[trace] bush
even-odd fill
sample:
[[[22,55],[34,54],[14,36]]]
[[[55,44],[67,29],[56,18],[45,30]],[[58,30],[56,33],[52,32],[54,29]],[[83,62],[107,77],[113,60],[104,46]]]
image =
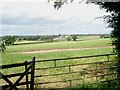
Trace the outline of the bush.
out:
[[[71,37],[73,41],[76,41],[77,37],[76,35],[72,35]]]
[[[67,41],[71,41],[71,38],[69,37],[67,37]]]
[[[4,39],[4,43],[7,45],[13,45],[14,43],[17,39],[17,37],[15,36],[6,36]]]
[[[3,52],[6,50],[5,43],[2,41],[0,44],[0,51]]]

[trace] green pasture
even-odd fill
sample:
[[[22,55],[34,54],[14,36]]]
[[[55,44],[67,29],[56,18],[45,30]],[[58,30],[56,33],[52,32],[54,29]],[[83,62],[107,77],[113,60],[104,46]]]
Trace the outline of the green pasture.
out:
[[[73,57],[80,56],[90,55],[103,54],[112,53],[112,48],[101,48],[93,50],[94,49],[88,50],[82,50],[66,51],[49,52],[43,53],[26,54],[21,54],[16,52],[20,52],[25,51],[44,50],[54,49],[67,48],[84,48],[88,47],[91,48],[96,47],[111,46],[111,44],[109,43],[111,43],[110,39],[90,39],[92,40],[78,41],[68,41],[60,42],[44,43],[35,44],[19,45],[7,46],[7,47],[6,51],[2,53],[2,59],[1,64],[7,64],[23,62],[27,60],[27,61],[31,61],[32,59],[32,57],[36,57],[36,61],[37,60],[49,59],[58,58]],[[17,72],[23,69],[19,68],[12,71]],[[52,64],[48,63],[44,66],[49,66]],[[4,72],[12,72],[7,70]],[[64,63],[63,61],[60,65],[64,64]]]
[[[80,41],[86,40],[99,39],[100,38],[99,34],[98,36],[77,36],[77,40],[82,40]]]
[[[99,39],[101,38],[96,38],[94,39],[88,39],[75,41],[71,41],[55,42],[43,43],[31,44],[17,45],[7,46],[7,50],[6,51],[2,53],[2,64],[8,64],[13,63],[22,62],[27,60],[28,61],[32,60],[32,57],[35,56],[36,58],[36,60],[41,60],[57,58],[72,57],[82,56],[91,55],[103,54],[112,53],[114,49],[110,48],[107,46],[111,46],[111,41],[109,38],[105,38]],[[99,57],[97,58],[91,58],[78,60],[66,61],[57,61],[57,66],[61,66],[68,65],[84,63],[89,62],[87,63],[91,62],[104,61],[108,58],[104,57]],[[41,53],[27,54],[17,53],[20,52],[27,51],[44,50],[56,49],[71,48],[93,48],[95,47],[107,47],[109,48],[102,48],[87,50],[83,50],[65,51],[61,51],[51,52]],[[70,75],[66,75],[54,77],[53,76],[49,77],[44,77],[37,79],[35,79],[35,82],[40,82],[51,81],[52,78],[53,82],[55,80],[64,80],[72,78],[79,78],[80,74],[78,73],[79,74]],[[35,75],[46,74],[50,74],[63,73],[68,71],[68,68],[59,68],[61,69],[57,69],[42,71],[35,71]],[[36,63],[35,67],[37,68],[41,67],[50,67],[54,65],[54,62],[47,62],[43,63]],[[2,72],[7,73],[12,73],[23,72],[24,68],[25,67],[20,67],[16,69],[3,70]],[[76,67],[72,67],[72,71],[76,71],[84,69],[92,68],[92,69],[96,67],[94,66],[87,65],[83,67],[80,66]],[[59,83],[58,86],[63,86],[67,87],[70,85],[66,83],[64,84]],[[53,87],[51,88],[57,87],[56,84],[49,84],[48,87]],[[80,83],[75,81],[71,83],[75,84],[73,85],[75,86],[79,84]],[[110,79],[117,76],[112,76],[107,79]],[[111,57],[111,60],[114,60],[114,57]],[[30,43],[25,41],[24,41],[23,43]],[[47,86],[43,85],[42,85],[43,88]],[[84,79],[82,80],[86,79],[87,82],[87,78],[81,78]],[[39,85],[35,87],[41,87]],[[23,42],[19,42],[20,44]],[[88,81],[92,81],[92,78],[91,80]],[[107,72],[106,70],[105,73]],[[104,80],[106,79],[105,77]],[[33,42],[35,42],[34,40]],[[13,80],[15,80],[14,78]]]
[[[78,41],[69,41],[57,42],[43,43],[33,44],[19,45],[8,46],[7,49],[6,53],[7,52],[16,52],[23,51],[36,50],[40,50],[53,49],[68,48],[80,48],[95,47],[100,47],[107,46],[111,46],[111,42],[110,39],[91,39],[93,40]]]
[[[26,60],[31,60],[34,55],[37,59],[48,59],[53,58],[70,57],[79,56],[88,55],[103,54],[108,53],[112,53],[112,49],[110,48],[103,49],[101,48],[102,49],[88,50],[82,50],[78,51],[80,50],[74,51],[63,51],[53,52],[43,53],[27,54],[20,54],[16,52],[28,51],[43,50],[55,49],[66,48],[89,48],[100,47],[111,46],[111,42],[110,39],[106,38],[108,39],[96,39],[81,41],[69,41],[59,42],[43,43],[34,44],[16,45],[9,46],[5,47],[7,48],[5,52],[2,53],[2,64],[7,64],[11,63],[22,62]]]
[[[25,43],[23,44],[29,43],[33,43],[40,42],[44,42],[42,41],[37,40],[39,41],[33,41],[21,40],[23,41],[18,41],[13,44],[21,44]]]

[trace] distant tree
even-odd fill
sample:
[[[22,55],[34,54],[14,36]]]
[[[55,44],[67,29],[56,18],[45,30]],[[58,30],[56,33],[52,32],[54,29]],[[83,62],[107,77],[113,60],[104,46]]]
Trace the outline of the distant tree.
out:
[[[14,43],[17,39],[17,37],[15,36],[6,36],[4,39],[5,46],[6,45],[13,45]]]
[[[71,41],[71,37],[67,37],[67,41]]]
[[[75,41],[76,41],[77,37],[76,35],[71,35],[72,40]]]
[[[99,36],[101,37],[99,38],[111,38],[111,35],[103,34]]]
[[[60,33],[58,36],[62,36]]]
[[[47,35],[46,36],[42,36],[41,39],[42,40],[53,40],[54,38],[54,36],[52,34],[51,36]]]
[[[6,50],[5,44],[4,41],[1,41],[0,47],[0,51],[3,52]]]

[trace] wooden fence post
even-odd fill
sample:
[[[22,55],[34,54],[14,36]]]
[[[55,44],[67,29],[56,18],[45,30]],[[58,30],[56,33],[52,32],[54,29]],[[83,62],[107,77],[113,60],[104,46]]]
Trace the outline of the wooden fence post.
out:
[[[28,72],[30,71],[26,72],[26,90],[29,90],[28,77]],[[27,61],[25,61],[25,72],[27,69]]]
[[[107,59],[109,63],[109,55],[107,55]]]
[[[31,81],[30,90],[34,90],[34,76],[35,64],[35,57],[33,57],[32,62],[33,60],[31,70]]]

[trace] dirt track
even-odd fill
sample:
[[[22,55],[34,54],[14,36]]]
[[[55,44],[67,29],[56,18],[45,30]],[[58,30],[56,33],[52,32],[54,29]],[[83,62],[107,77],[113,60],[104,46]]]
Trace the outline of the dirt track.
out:
[[[80,50],[90,50],[104,48],[113,48],[111,46],[107,46],[105,47],[101,47],[87,48],[68,48],[60,49],[56,49],[42,50],[31,51],[17,52],[19,54],[28,54],[41,53],[53,52],[62,51],[67,51]]]

